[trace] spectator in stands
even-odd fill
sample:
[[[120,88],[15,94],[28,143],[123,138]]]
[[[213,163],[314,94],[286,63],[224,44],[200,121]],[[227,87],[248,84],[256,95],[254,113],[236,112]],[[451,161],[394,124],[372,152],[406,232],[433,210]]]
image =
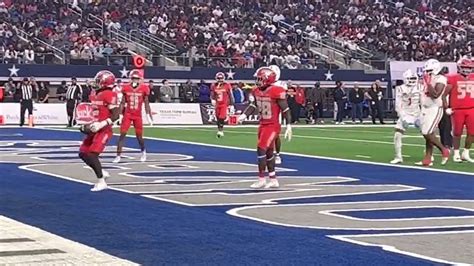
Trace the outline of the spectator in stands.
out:
[[[50,91],[49,89],[44,82],[39,82],[38,87],[38,103],[49,103]]]
[[[23,53],[24,58],[23,61],[26,64],[31,64],[35,63],[35,53],[32,47],[30,46],[26,48]]]
[[[168,80],[164,79],[162,82],[162,86],[160,88],[160,102],[166,103],[170,103],[171,102],[174,95],[173,89],[170,86]]]
[[[192,82],[189,78],[186,83],[181,85],[181,87],[179,91],[180,97],[182,102],[187,103],[192,103],[197,102],[199,95],[199,91],[197,87]]]
[[[342,121],[345,115],[345,104],[347,100],[347,94],[341,81],[336,81],[336,87],[334,90],[334,101],[336,102],[337,108],[336,124],[341,125],[346,124]]]
[[[385,124],[383,120],[383,101],[382,103],[383,96],[382,89],[379,84],[376,82],[371,85],[371,86],[369,90],[365,93],[365,97],[369,100],[370,106],[371,115],[373,124],[376,124],[376,118],[378,118],[381,124]]]
[[[356,83],[349,93],[349,100],[351,104],[352,122],[355,123],[357,118],[359,123],[363,123],[362,114],[364,95],[364,90],[360,89],[358,84]]]
[[[199,102],[202,103],[209,103],[210,101],[210,89],[208,85],[203,81],[205,80],[201,80],[200,82],[199,89]]]

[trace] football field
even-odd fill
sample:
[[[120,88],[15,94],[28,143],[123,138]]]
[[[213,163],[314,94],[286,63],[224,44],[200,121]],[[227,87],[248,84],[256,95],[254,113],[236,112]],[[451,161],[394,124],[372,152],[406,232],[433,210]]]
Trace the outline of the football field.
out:
[[[423,142],[413,130],[405,140],[405,165],[393,166],[386,164],[393,156],[392,127],[332,127],[294,128],[294,140],[283,143],[283,163],[278,169],[281,188],[269,190],[254,190],[249,188],[256,176],[255,153],[256,127],[227,127],[225,138],[215,139],[215,129],[210,127],[158,127],[145,129],[148,160],[144,163],[139,161],[140,154],[134,137],[127,138],[123,160],[118,164],[112,164],[118,138],[114,136],[102,157],[103,166],[110,174],[108,190],[96,193],[90,192],[91,185],[95,182],[94,173],[77,158],[78,147],[83,136],[77,129],[0,127],[0,265],[312,265],[417,265],[474,264],[474,174],[472,165],[450,163],[444,167],[423,168],[412,165],[423,155]]]
[[[384,163],[389,163],[394,157],[393,132],[393,125],[381,126],[352,126],[297,126],[293,128],[293,137],[291,142],[283,141],[282,152],[310,155],[331,158]],[[169,127],[149,128],[144,131],[147,136],[161,138],[196,142],[217,145],[255,149],[257,136],[257,127],[233,127],[229,126],[225,128],[225,138],[217,139],[215,135],[216,129],[212,127],[206,127]],[[404,161],[403,165],[412,166],[423,159],[424,151],[424,139],[416,129],[409,129],[403,140],[403,151]],[[440,152],[435,149],[435,160],[433,168],[469,172],[474,173],[474,165],[466,163],[455,163],[450,160],[448,164],[444,166],[440,165]],[[474,158],[474,146],[471,152],[471,158]],[[464,139],[462,139],[460,147],[464,147]]]

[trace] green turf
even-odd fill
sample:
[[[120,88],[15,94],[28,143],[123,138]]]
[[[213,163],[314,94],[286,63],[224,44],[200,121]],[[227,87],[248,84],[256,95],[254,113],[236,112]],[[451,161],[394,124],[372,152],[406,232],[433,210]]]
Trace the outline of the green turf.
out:
[[[291,142],[283,141],[282,152],[288,152],[311,155],[316,155],[337,158],[380,162],[387,163],[392,159],[394,154],[393,141],[393,127],[361,127],[327,127],[323,128],[307,127],[293,128],[293,138]],[[256,128],[242,127],[225,127],[225,137],[221,139],[215,139],[215,128],[190,128],[181,127],[177,128],[145,128],[146,136],[177,140],[189,141],[227,146],[251,148],[256,148]],[[404,158],[404,164],[411,165],[422,159],[424,148],[424,141],[414,128],[408,131],[404,140],[403,152],[404,156],[410,156]],[[474,172],[474,164],[464,163],[455,163],[451,160],[446,166],[440,166],[440,154],[436,152],[434,168],[438,168],[468,172]],[[474,157],[472,151],[470,157]]]

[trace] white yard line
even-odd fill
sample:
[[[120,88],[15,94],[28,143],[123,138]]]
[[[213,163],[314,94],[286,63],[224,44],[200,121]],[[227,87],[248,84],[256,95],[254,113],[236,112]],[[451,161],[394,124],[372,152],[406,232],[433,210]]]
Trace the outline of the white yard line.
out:
[[[442,169],[430,168],[420,166],[400,165],[392,165],[394,164],[376,162],[359,160],[346,159],[312,155],[286,152],[282,152],[281,154],[293,156],[298,157],[320,159],[353,163],[372,165],[384,166],[389,167],[411,169],[427,171],[447,173],[464,175],[469,176],[474,176],[474,173],[458,171]],[[255,149],[246,148],[213,144],[204,143],[178,140],[161,138],[153,137],[143,137],[146,139],[176,143],[186,144],[191,145],[195,145],[207,147],[211,147],[246,151],[255,152]],[[39,128],[41,129],[61,131],[77,132],[77,129],[68,129],[46,128]],[[130,138],[135,138],[135,136],[126,136]],[[115,133],[114,136],[119,136],[119,134]]]

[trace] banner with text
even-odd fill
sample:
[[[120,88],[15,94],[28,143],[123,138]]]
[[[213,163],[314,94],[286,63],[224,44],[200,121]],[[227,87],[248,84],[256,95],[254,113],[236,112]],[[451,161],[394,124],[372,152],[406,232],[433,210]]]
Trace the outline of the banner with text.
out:
[[[200,109],[199,104],[175,103],[151,103],[150,105],[152,113],[154,123],[162,125],[164,124],[169,125],[202,125],[201,113]]]
[[[37,125],[52,125],[67,124],[67,120],[66,105],[62,103],[54,104],[56,103],[51,103],[47,104],[33,104],[33,111],[34,123]],[[20,121],[20,103],[0,103],[0,120],[5,124],[10,124],[18,125]],[[25,119],[27,125],[28,122],[28,113],[26,110],[25,115]]]
[[[391,61],[390,64],[390,74],[391,80],[403,80],[403,73],[407,70],[409,69],[416,73],[420,76],[423,73],[425,61]],[[449,73],[455,73],[457,70],[457,66],[455,62],[441,62],[441,65],[446,67],[449,69]]]
[[[205,124],[216,124],[215,107],[210,104],[201,104],[201,108],[202,122]],[[230,108],[229,109],[228,115],[241,115],[248,105],[249,104],[235,104],[235,108],[234,109]],[[258,119],[259,119],[257,111],[256,111],[246,119],[243,123],[244,124],[258,124]]]

